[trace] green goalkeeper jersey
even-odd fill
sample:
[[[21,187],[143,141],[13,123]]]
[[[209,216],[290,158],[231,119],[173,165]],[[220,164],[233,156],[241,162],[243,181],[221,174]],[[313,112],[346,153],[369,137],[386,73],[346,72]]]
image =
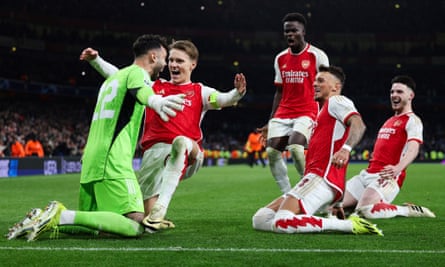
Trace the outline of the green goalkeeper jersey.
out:
[[[119,71],[107,79],[101,86],[90,127],[87,143],[84,152],[82,160],[81,183],[86,183],[106,179],[114,179],[135,178],[135,174],[133,168],[133,159],[135,150],[137,143],[145,106],[148,100],[149,96],[155,94],[149,84],[151,81],[147,71],[136,65],[131,65]]]

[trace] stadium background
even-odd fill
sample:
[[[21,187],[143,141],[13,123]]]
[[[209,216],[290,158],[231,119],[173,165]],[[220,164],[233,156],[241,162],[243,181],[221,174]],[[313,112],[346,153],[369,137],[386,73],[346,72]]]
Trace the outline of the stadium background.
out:
[[[273,57],[286,46],[282,33],[281,17],[288,12],[300,12],[306,15],[308,20],[306,40],[326,51],[332,64],[343,67],[347,75],[344,93],[355,102],[368,127],[365,137],[357,149],[359,153],[371,149],[377,130],[385,118],[392,114],[389,105],[389,81],[396,74],[409,74],[417,81],[417,89],[414,110],[423,119],[425,144],[418,160],[428,160],[445,151],[444,111],[445,25],[445,1],[393,1],[346,0],[328,1],[319,0],[303,1],[239,1],[233,0],[131,1],[31,1],[2,1],[0,11],[0,141],[4,147],[19,134],[25,136],[34,131],[45,146],[46,156],[81,155],[98,89],[102,79],[87,63],[78,61],[79,53],[88,46],[98,49],[103,57],[120,67],[131,64],[131,44],[138,35],[145,33],[157,33],[173,39],[191,39],[200,49],[200,61],[191,79],[225,91],[233,86],[233,75],[237,72],[245,72],[248,82],[248,93],[238,106],[219,112],[208,112],[202,124],[205,138],[204,147],[214,150],[242,149],[249,131],[266,123],[270,112],[274,92],[273,79]],[[167,71],[161,76],[169,78]]]

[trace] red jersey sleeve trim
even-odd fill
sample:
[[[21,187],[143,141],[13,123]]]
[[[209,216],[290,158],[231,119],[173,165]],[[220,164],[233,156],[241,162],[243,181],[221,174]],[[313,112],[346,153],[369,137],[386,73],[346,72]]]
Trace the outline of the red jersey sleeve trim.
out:
[[[349,119],[351,116],[356,115],[360,116],[361,117],[360,113],[356,112],[351,112],[353,113],[348,114],[345,118],[343,122],[346,126],[346,123]]]
[[[419,144],[423,144],[423,141],[417,138],[409,138],[411,139],[407,139],[407,142],[411,141],[415,141],[419,143]]]

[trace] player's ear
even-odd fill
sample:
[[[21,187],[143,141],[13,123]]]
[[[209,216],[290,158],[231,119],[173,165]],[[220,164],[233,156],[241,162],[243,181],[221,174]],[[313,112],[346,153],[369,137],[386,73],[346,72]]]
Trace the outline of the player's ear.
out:
[[[155,62],[156,58],[156,54],[154,52],[150,52],[146,55],[150,63]]]
[[[342,86],[341,82],[337,81],[339,82],[335,82],[335,86],[333,87],[335,87],[335,91],[340,93],[341,91]]]
[[[191,70],[194,70],[196,68],[197,64],[196,60],[195,62],[194,60],[191,65]]]
[[[157,51],[153,51],[149,53],[149,56],[150,62],[155,62],[159,60],[161,57],[162,59],[162,57],[161,53],[158,53]]]

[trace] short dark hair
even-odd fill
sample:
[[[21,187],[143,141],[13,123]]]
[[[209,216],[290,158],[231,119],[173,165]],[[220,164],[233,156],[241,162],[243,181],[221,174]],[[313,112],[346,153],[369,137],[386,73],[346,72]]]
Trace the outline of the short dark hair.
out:
[[[168,49],[167,40],[166,38],[159,35],[145,34],[140,36],[139,36],[133,44],[133,51],[135,58],[145,54],[150,50],[164,47],[166,50]]]
[[[405,75],[397,75],[399,76],[395,76],[391,81],[391,85],[395,83],[401,83],[405,85],[412,90],[415,91],[416,87],[416,83],[415,83],[414,79],[409,76]]]
[[[306,26],[307,22],[305,17],[300,13],[296,12],[292,12],[294,13],[288,13],[283,17],[282,22],[282,23],[292,21],[296,21],[300,22],[306,29]]]
[[[346,78],[346,76],[342,68],[337,66],[330,66],[320,65],[319,70],[319,72],[328,72],[330,73],[339,79],[342,85],[343,86],[344,86]]]

